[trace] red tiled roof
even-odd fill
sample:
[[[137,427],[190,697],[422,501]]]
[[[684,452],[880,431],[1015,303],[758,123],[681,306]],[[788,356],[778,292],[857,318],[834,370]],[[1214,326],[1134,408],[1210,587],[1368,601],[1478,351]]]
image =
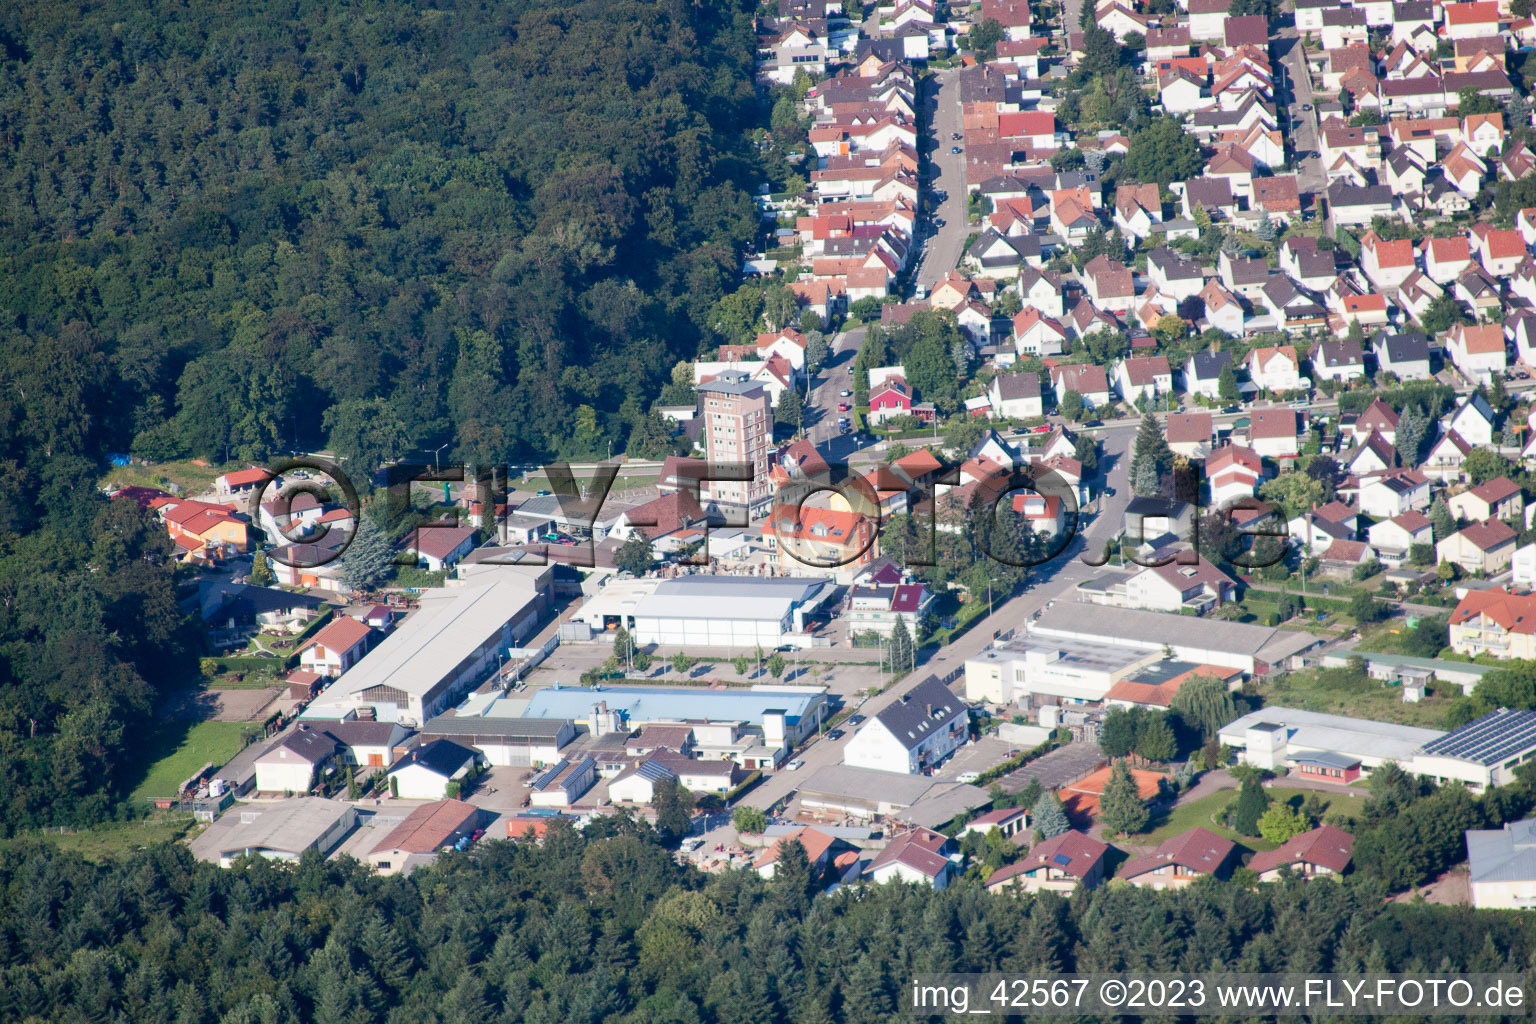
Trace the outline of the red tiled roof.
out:
[[[372,631],[369,626],[357,619],[343,615],[335,618],[315,634],[306,646],[322,647],[336,653],[344,653],[366,640]]]
[[[1470,591],[1457,605],[1450,618],[1450,624],[1454,626],[1484,615],[1506,631],[1524,634],[1536,634],[1536,595],[1514,595],[1501,587],[1486,591]]]
[[[1257,853],[1247,866],[1256,872],[1263,873],[1287,864],[1306,863],[1329,869],[1335,872],[1344,872],[1352,858],[1353,836],[1335,826],[1325,825],[1293,837],[1276,850]]]
[[[1235,844],[1203,828],[1198,827],[1167,840],[1152,854],[1132,859],[1124,864],[1117,873],[1117,877],[1129,879],[1170,864],[1176,864],[1198,874],[1212,874],[1220,868],[1235,848]]]

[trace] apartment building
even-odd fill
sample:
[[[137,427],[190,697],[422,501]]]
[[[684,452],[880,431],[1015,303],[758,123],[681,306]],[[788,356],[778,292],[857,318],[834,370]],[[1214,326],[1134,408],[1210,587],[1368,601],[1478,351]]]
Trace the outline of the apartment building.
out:
[[[751,381],[743,371],[724,371],[713,380],[699,385],[699,415],[702,421],[699,437],[709,463],[716,466],[738,464],[750,467],[750,478],[739,480],[707,480],[702,483],[701,491],[706,508],[744,509],[754,515],[766,512],[771,503],[773,493],[769,470],[773,423],[772,409],[763,384]]]

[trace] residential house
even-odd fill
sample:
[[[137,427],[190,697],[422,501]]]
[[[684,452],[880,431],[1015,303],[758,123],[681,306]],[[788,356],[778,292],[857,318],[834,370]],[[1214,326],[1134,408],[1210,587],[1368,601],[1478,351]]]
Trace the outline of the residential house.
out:
[[[809,827],[802,827],[785,834],[776,839],[770,847],[760,853],[753,862],[752,867],[762,878],[773,879],[780,858],[790,843],[799,843],[804,850],[810,863],[812,880],[824,878],[839,853],[852,853],[856,862],[857,854],[848,844],[821,830]]]
[[[1198,295],[1204,286],[1204,274],[1201,267],[1195,261],[1185,258],[1163,244],[1153,249],[1148,257],[1148,277],[1161,294],[1179,301]]]
[[[1495,422],[1495,413],[1489,404],[1481,395],[1474,393],[1463,399],[1451,416],[1447,424],[1448,431],[1455,432],[1472,445],[1487,447],[1492,446]]]
[[[1378,396],[1348,425],[1348,431],[1352,437],[1359,439],[1372,434],[1380,435],[1389,445],[1395,444],[1396,432],[1400,419],[1400,415]],[[1341,432],[1345,431],[1345,425],[1341,423]]]
[[[1403,380],[1419,380],[1428,379],[1430,375],[1430,354],[1428,337],[1420,332],[1406,332],[1394,334],[1380,332],[1373,338],[1372,351],[1375,357],[1378,372],[1390,373]]]
[[[475,750],[445,738],[438,738],[411,749],[389,769],[390,790],[401,799],[438,800],[446,799],[457,789],[451,785],[462,780],[477,768],[479,757]]]
[[[1267,882],[1281,880],[1286,869],[1298,877],[1309,878],[1343,874],[1348,868],[1352,859],[1353,835],[1333,825],[1323,825],[1292,837],[1275,850],[1259,852],[1246,866],[1257,873],[1260,881]]]
[[[1116,876],[1136,886],[1156,889],[1173,889],[1186,887],[1199,877],[1226,877],[1237,844],[1198,827],[1164,841],[1154,853],[1131,859],[1120,867]]]
[[[1084,267],[1083,277],[1088,296],[1096,307],[1117,313],[1126,313],[1131,309],[1135,299],[1134,277],[1131,269],[1124,264],[1101,255],[1089,261]]]
[[[872,632],[888,638],[892,634],[898,621],[904,624],[910,637],[917,640],[923,633],[923,619],[931,613],[936,596],[920,583],[901,583],[897,584],[852,585],[843,618],[850,635]]]
[[[1499,519],[1490,519],[1470,525],[1440,540],[1436,546],[1438,561],[1453,563],[1469,573],[1480,572],[1492,575],[1509,565],[1516,545],[1516,532]]]
[[[1466,455],[1471,452],[1473,446],[1454,430],[1448,430],[1433,443],[1428,454],[1421,464],[1420,469],[1432,478],[1444,482],[1462,479],[1463,474],[1463,465]]]
[[[442,523],[418,527],[409,534],[402,548],[406,553],[415,555],[419,566],[430,571],[442,571],[452,568],[475,547],[477,532],[473,526],[458,526]]]
[[[233,471],[219,476],[215,482],[215,491],[220,498],[247,498],[264,487],[273,477],[270,471],[264,468],[254,467],[243,470]]]
[[[997,892],[1015,886],[1029,892],[1051,891],[1069,894],[1081,887],[1086,890],[1094,888],[1103,880],[1109,846],[1079,831],[1069,830],[1036,844],[1026,857],[996,870],[987,878],[986,885],[989,891]]]
[[[1206,351],[1193,353],[1183,368],[1184,379],[1183,383],[1185,391],[1203,396],[1212,400],[1219,400],[1219,381],[1223,368],[1232,366],[1231,354],[1223,351]]]
[[[1514,659],[1526,660],[1536,658],[1536,595],[1515,595],[1502,587],[1489,590],[1470,590],[1459,602],[1450,617],[1449,640],[1452,651],[1471,657],[1487,654],[1501,660]]]
[[[300,664],[306,670],[322,676],[337,676],[348,670],[367,652],[373,637],[373,631],[368,625],[347,615],[337,615],[314,635],[303,647],[300,656]]]
[[[1232,501],[1253,496],[1263,476],[1261,456],[1252,449],[1239,445],[1228,445],[1218,449],[1206,458],[1204,468],[1212,505],[1219,508],[1225,507]]]
[[[876,882],[899,881],[926,884],[936,889],[944,889],[957,873],[956,865],[948,856],[954,844],[947,836],[926,828],[919,828],[892,837],[870,864],[866,874]]]
[[[911,774],[916,774],[941,762],[967,741],[969,729],[968,707],[931,675],[862,724],[844,746],[843,762],[852,766]]]
[[[1459,325],[1450,332],[1445,341],[1446,356],[1462,374],[1475,382],[1486,384],[1507,369],[1506,346],[1502,328],[1495,324],[1480,325]]]
[[[1172,377],[1167,358],[1161,355],[1151,356],[1133,356],[1123,359],[1116,368],[1115,377],[1116,389],[1124,401],[1134,404],[1143,398],[1151,401],[1172,391]]]
[[[890,419],[912,415],[913,396],[911,389],[904,378],[897,376],[891,376],[871,388],[869,394],[869,422],[877,425]]]
[[[1315,377],[1345,382],[1365,377],[1365,362],[1361,343],[1347,338],[1320,341],[1311,352],[1312,371]]]
[[[1530,257],[1530,253],[1518,229],[1495,229],[1480,222],[1472,228],[1471,239],[1478,251],[1479,261],[1484,270],[1497,279],[1507,278],[1526,260]]]
[[[1300,361],[1293,345],[1256,348],[1250,353],[1245,363],[1250,379],[1259,388],[1276,394],[1294,391],[1309,390],[1312,382],[1300,374]]]
[[[1296,457],[1300,450],[1298,435],[1298,417],[1295,410],[1287,408],[1253,409],[1249,431],[1249,445],[1258,455],[1274,458]]]
[[[1478,522],[1490,519],[1506,520],[1523,513],[1524,503],[1521,488],[1505,476],[1500,476],[1447,499],[1447,503],[1450,509],[1460,520]]]
[[[336,740],[324,732],[302,723],[292,731],[274,741],[255,760],[256,790],[262,793],[306,794],[316,782],[320,773],[338,754],[340,747]]]
[[[1048,316],[1034,306],[1026,306],[1013,318],[1014,344],[1018,357],[1057,355],[1061,353],[1069,339],[1068,329],[1055,318]]]
[[[1449,237],[1427,239],[1423,246],[1425,261],[1425,273],[1438,284],[1447,285],[1474,265],[1470,246],[1465,236],[1458,235]]]
[[[1169,413],[1165,425],[1165,438],[1170,448],[1177,454],[1192,458],[1202,458],[1211,446],[1214,436],[1213,418],[1210,412],[1180,413]]]
[[[231,507],[220,504],[169,497],[153,499],[149,506],[159,514],[176,549],[177,558],[201,561],[217,561],[247,552],[250,548],[249,523]]]
[[[1310,295],[1300,290],[1289,277],[1279,274],[1270,276],[1261,293],[1262,303],[1275,320],[1280,329],[1287,331],[1304,331],[1325,326],[1327,322],[1327,311]]]
[[[1379,522],[1370,527],[1367,532],[1369,542],[1382,561],[1397,565],[1407,559],[1413,546],[1421,544],[1433,544],[1432,523],[1422,512],[1410,510]]]
[[[1410,240],[1383,241],[1371,231],[1361,241],[1361,266],[1368,279],[1378,288],[1387,291],[1398,288],[1417,267],[1414,245]]]
[[[1085,410],[1109,406],[1111,399],[1108,378],[1103,367],[1089,364],[1071,364],[1051,367],[1052,385],[1059,403],[1068,391],[1074,391],[1081,397]]]
[[[1052,270],[1042,270],[1031,267],[1026,267],[1021,270],[1018,280],[1018,289],[1023,307],[1027,309],[1033,308],[1044,316],[1058,318],[1065,316],[1066,310],[1063,297],[1064,282],[1060,274]]]
[[[1201,558],[1193,566],[1173,562],[1163,565],[1142,568],[1129,577],[1125,584],[1125,607],[1157,611],[1176,612],[1188,610],[1202,613],[1217,607],[1232,599],[1236,585],[1230,577],[1210,563]]]
[[[1402,468],[1379,473],[1360,480],[1357,498],[1361,513],[1377,517],[1396,517],[1411,510],[1418,511],[1428,508],[1431,502],[1429,479],[1417,468]]]
[[[1247,311],[1241,300],[1222,286],[1215,278],[1209,280],[1199,294],[1204,309],[1205,321],[1208,326],[1232,337],[1239,337],[1244,334]]]
[[[1399,219],[1402,213],[1395,195],[1390,187],[1385,185],[1356,185],[1341,181],[1335,181],[1328,186],[1326,194],[1329,209],[1336,225],[1346,227],[1369,225],[1376,218]]]
[[[987,395],[994,414],[1005,418],[1024,419],[1044,416],[1040,378],[1036,373],[1017,373],[1013,374],[999,374],[988,384]]]

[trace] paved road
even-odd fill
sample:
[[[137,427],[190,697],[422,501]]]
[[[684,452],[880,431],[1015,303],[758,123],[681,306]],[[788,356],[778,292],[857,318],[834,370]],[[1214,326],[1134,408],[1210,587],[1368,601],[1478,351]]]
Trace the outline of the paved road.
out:
[[[839,435],[838,418],[849,414],[838,410],[839,402],[852,402],[852,397],[842,398],[839,392],[852,389],[852,377],[849,373],[866,330],[863,326],[835,334],[830,343],[828,361],[812,382],[811,399],[805,410],[804,420],[810,440],[825,451]]]
[[[1101,570],[1084,564],[1080,556],[1086,551],[1096,551],[1121,531],[1124,509],[1129,500],[1128,454],[1138,421],[1129,420],[1102,431],[1100,463],[1117,495],[1099,499],[1103,504],[1086,529],[1055,560],[1040,568],[1025,592],[1001,604],[954,643],[935,649],[925,649],[918,669],[886,692],[865,700],[858,710],[866,716],[877,713],[930,674],[942,677],[985,649],[997,634],[1021,626],[1050,600],[1068,599],[1079,582],[1093,578]],[[818,768],[842,762],[841,741],[815,740],[797,755],[805,766],[799,771],[782,770],[764,781],[742,802],[765,809],[784,797]]]
[[[958,69],[945,69],[935,76],[933,89],[926,101],[935,146],[930,158],[934,174],[933,186],[947,193],[947,199],[939,206],[938,215],[945,224],[927,239],[919,268],[914,280],[923,288],[930,288],[959,264],[965,240],[970,230],[966,220],[967,200],[964,155],[951,153],[951,148],[964,145],[952,139],[955,134],[963,134]]]
[[[1320,142],[1317,116],[1309,73],[1305,63],[1305,50],[1294,26],[1286,26],[1275,35],[1274,48],[1279,54],[1291,100],[1286,109],[1286,119],[1292,145],[1293,165],[1297,168],[1299,188],[1304,193],[1320,194],[1326,190],[1327,180],[1319,155]]]

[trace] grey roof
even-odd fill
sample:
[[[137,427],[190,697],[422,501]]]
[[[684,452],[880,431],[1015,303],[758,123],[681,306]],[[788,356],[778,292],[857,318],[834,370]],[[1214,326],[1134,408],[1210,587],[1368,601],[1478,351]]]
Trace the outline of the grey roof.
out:
[[[569,720],[556,718],[510,717],[485,717],[450,715],[440,715],[430,720],[421,731],[422,736],[439,737],[464,737],[476,740],[496,740],[504,743],[550,741],[558,739],[559,735],[569,724]]]
[[[1508,759],[1520,756],[1536,748],[1536,711],[1504,709],[1500,708],[1423,745],[1423,753],[1432,756],[1444,756],[1487,766],[1496,765]]]
[[[1034,373],[1018,373],[1016,374],[1003,374],[995,378],[1000,398],[1004,401],[1027,398],[1037,398],[1041,396],[1041,387],[1038,375]]]
[[[302,724],[299,728],[275,741],[259,756],[258,760],[264,760],[281,749],[285,749],[311,764],[319,764],[336,755],[339,746],[338,741],[323,731]]]
[[[1429,338],[1420,332],[1405,332],[1392,335],[1378,334],[1372,343],[1379,357],[1384,349],[1388,360],[1394,364],[1426,360],[1430,357]]]
[[[1326,751],[1298,755],[1293,759],[1299,763],[1335,768],[1343,770],[1359,766],[1361,762],[1358,757]]]
[[[904,747],[911,749],[942,728],[947,727],[956,716],[967,714],[967,705],[957,697],[934,676],[929,676],[880,712],[875,717]]]
[[[1327,193],[1329,205],[1346,207],[1380,205],[1392,206],[1395,197],[1392,189],[1386,185],[1357,186],[1342,182],[1337,182],[1329,186]]]
[[[1158,612],[1058,601],[1054,607],[1044,610],[1032,629],[1037,633],[1059,633],[1100,638],[1109,642],[1155,644],[1160,647],[1170,641],[1246,655],[1272,664],[1321,642],[1317,636],[1284,629],[1211,619],[1181,616]]]
[[[697,385],[697,391],[745,395],[763,391],[763,384],[752,381],[747,374],[741,371],[727,370],[722,372],[710,381]]]
[[[412,765],[420,766],[439,776],[450,778],[467,762],[471,762],[477,757],[474,751],[445,738],[438,738],[430,741],[412,750],[391,768],[391,773]]]
[[[1214,352],[1195,352],[1191,358],[1197,380],[1215,380],[1219,378],[1223,367],[1232,364],[1232,359],[1230,353],[1224,351]]]
[[[1286,707],[1272,706],[1248,713],[1222,728],[1218,733],[1222,742],[1240,746],[1245,745],[1245,732],[1262,724],[1278,725],[1287,730],[1287,741],[1292,757],[1324,751],[1367,759],[1378,764],[1390,760],[1406,765],[1420,748],[1443,735],[1440,731]]]
[[[1465,832],[1471,882],[1525,881],[1536,880],[1536,818],[1507,823],[1500,830],[1475,830]]]

